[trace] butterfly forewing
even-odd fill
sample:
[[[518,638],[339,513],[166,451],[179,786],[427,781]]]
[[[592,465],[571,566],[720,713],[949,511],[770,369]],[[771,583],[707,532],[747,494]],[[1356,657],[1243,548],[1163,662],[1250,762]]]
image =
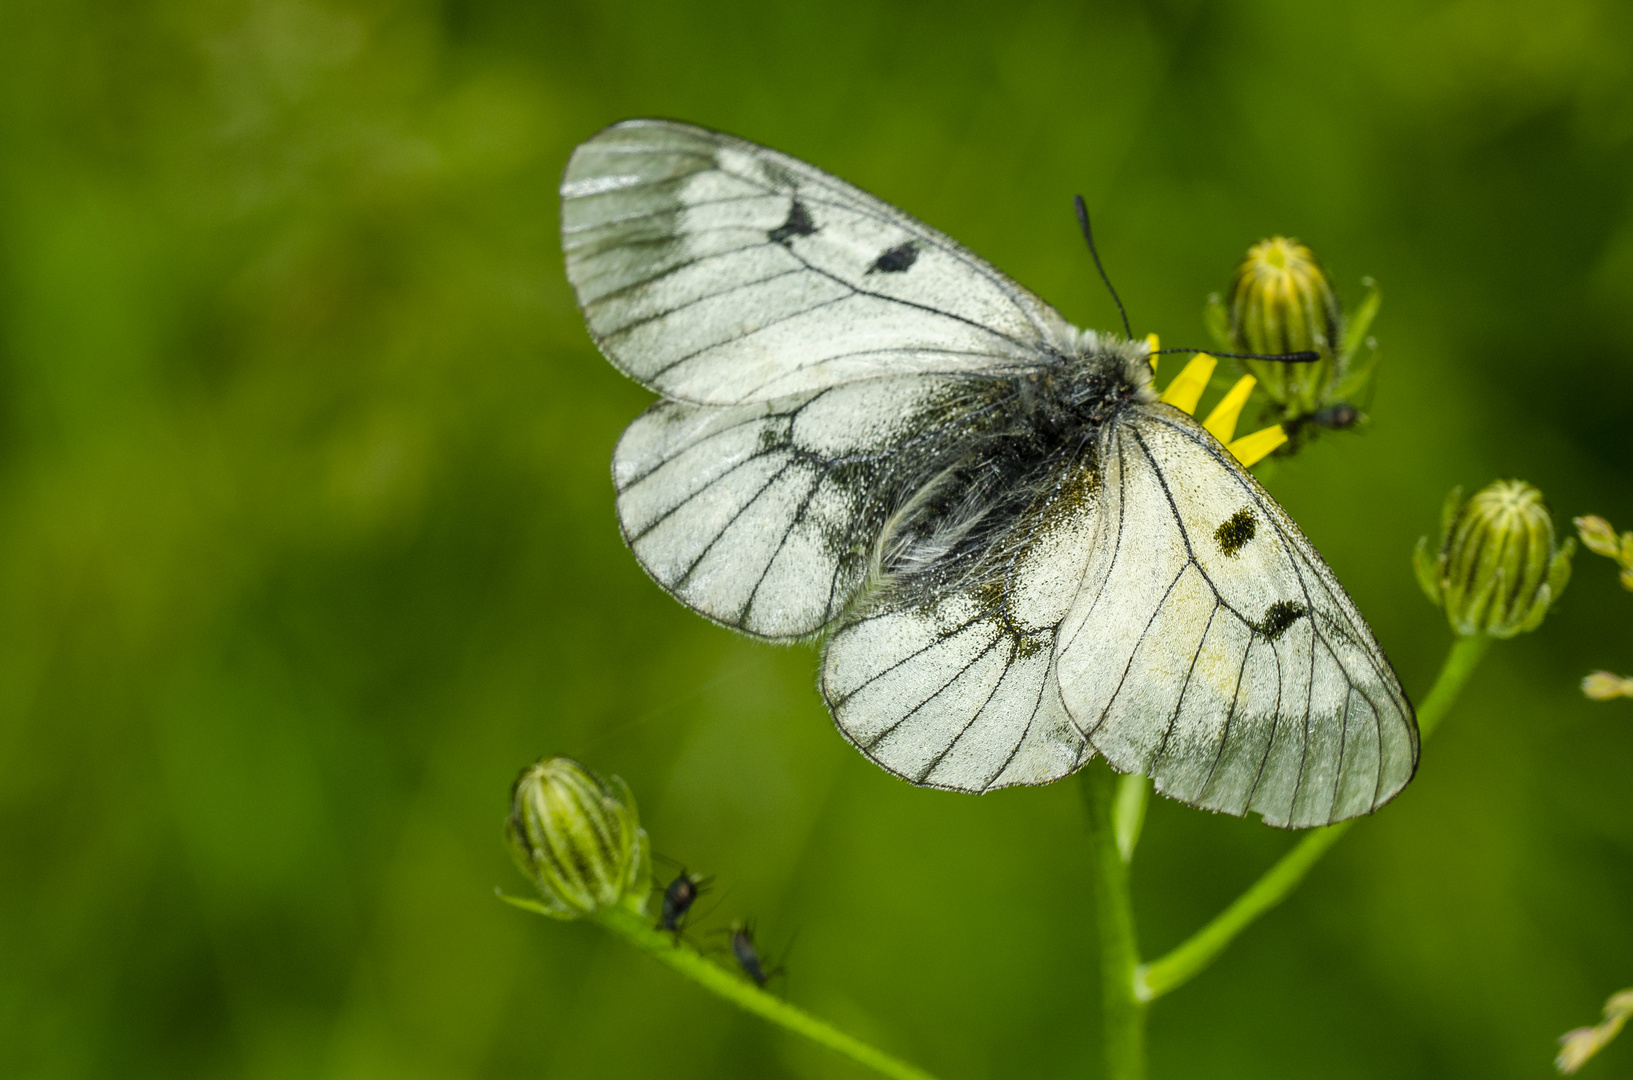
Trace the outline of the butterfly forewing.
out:
[[[607,129],[575,150],[562,183],[563,238],[569,276],[599,347],[625,372],[666,397],[714,405],[764,401],[886,374],[982,373],[1039,366],[1066,324],[1053,309],[952,240],[849,184],[785,155],[724,135],[663,121],[631,121]]]
[[[1307,827],[1369,812],[1401,790],[1416,766],[1417,738],[1412,714],[1386,659],[1331,572],[1285,513],[1198,423],[1168,406],[1133,406],[1111,425],[1104,440],[1102,508],[1086,583],[1059,636],[1058,675],[1066,708],[1093,745],[1119,770],[1149,773],[1163,792],[1188,803],[1239,815],[1256,810],[1271,824]]]

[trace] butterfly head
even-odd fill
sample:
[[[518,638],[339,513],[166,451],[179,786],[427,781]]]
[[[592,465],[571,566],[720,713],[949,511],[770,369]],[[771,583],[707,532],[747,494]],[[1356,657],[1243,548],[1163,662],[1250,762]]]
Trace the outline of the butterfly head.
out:
[[[1066,326],[1056,346],[1061,359],[1061,396],[1068,407],[1091,414],[1088,418],[1098,421],[1104,420],[1127,404],[1154,402],[1159,399],[1154,387],[1149,343],[1145,340],[1131,341],[1112,334]]]
[[[1128,388],[1132,399],[1148,404],[1159,400],[1154,385],[1154,369],[1152,351],[1155,347],[1155,334],[1146,339],[1135,341],[1118,341],[1114,350],[1115,360],[1121,367],[1123,381]]]

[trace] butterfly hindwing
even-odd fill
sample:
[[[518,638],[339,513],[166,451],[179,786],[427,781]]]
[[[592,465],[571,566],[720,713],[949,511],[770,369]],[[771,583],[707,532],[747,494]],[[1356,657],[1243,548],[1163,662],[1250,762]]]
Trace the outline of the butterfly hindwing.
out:
[[[1061,704],[1054,663],[1056,633],[1074,598],[1090,553],[1083,543],[1095,517],[1096,478],[1085,454],[1074,454],[1048,471],[1040,484],[1019,483],[991,522],[961,523],[956,514],[940,528],[928,528],[886,564],[885,578],[834,633],[825,650],[821,688],[841,731],[881,767],[921,785],[976,793],[1015,784],[1045,784],[1072,772],[1093,754]]]
[[[609,127],[576,149],[562,182],[562,225],[568,275],[599,347],[621,370],[669,398],[722,406],[765,401],[886,374],[987,373],[1038,366],[1045,359],[1039,349],[1063,333],[1066,324],[1053,309],[959,244],[880,200],[801,161],[729,136],[669,121],[637,120]]]
[[[1197,806],[1241,815],[1256,810],[1271,824],[1304,828],[1370,812],[1397,793],[1414,774],[1418,739],[1412,711],[1385,656],[1329,569],[1288,516],[1242,467],[1191,418],[1164,404],[1127,409],[1103,438],[1103,498],[1084,587],[1059,636],[1057,667],[1064,704],[1090,742],[1119,770],[1149,773],[1163,793]]]
[[[1051,634],[1016,635],[992,613],[961,597],[925,609],[901,608],[869,614],[843,626],[828,645],[821,688],[840,728],[863,753],[887,770],[918,785],[978,793],[1015,784],[1042,784],[1071,773],[1089,756],[1084,741],[1059,703],[1051,660]]]

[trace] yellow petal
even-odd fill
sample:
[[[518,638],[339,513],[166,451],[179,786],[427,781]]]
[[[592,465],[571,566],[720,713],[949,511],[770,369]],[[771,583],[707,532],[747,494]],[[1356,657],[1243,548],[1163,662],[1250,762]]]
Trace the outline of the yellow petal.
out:
[[[1252,433],[1230,443],[1227,448],[1246,467],[1252,466],[1288,440],[1283,428],[1278,424]]]
[[[1161,401],[1172,405],[1189,414],[1193,413],[1217,363],[1214,358],[1204,353],[1198,353],[1169,385],[1160,397]]]
[[[1254,376],[1248,375],[1241,378],[1215,407],[1204,421],[1203,426],[1221,442],[1228,444],[1232,438],[1241,412],[1256,382]]]
[[[1159,336],[1155,333],[1147,334],[1146,341],[1148,348],[1148,358],[1154,376],[1159,358],[1157,354],[1159,346]]]

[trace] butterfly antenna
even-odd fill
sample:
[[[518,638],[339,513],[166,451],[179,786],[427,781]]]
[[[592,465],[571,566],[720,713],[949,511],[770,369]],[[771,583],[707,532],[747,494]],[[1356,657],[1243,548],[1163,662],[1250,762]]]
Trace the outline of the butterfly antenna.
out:
[[[1094,241],[1084,198],[1079,194],[1074,196],[1074,204],[1078,221],[1097,270],[1117,307],[1128,339],[1132,341],[1133,335],[1124,306],[1104,269]]]
[[[1263,360],[1287,363],[1310,363],[1319,361],[1321,357],[1320,353],[1313,351],[1304,351],[1281,354],[1269,354],[1222,352],[1205,348],[1176,347],[1156,349],[1153,355],[1189,352],[1203,352],[1216,357]]]

